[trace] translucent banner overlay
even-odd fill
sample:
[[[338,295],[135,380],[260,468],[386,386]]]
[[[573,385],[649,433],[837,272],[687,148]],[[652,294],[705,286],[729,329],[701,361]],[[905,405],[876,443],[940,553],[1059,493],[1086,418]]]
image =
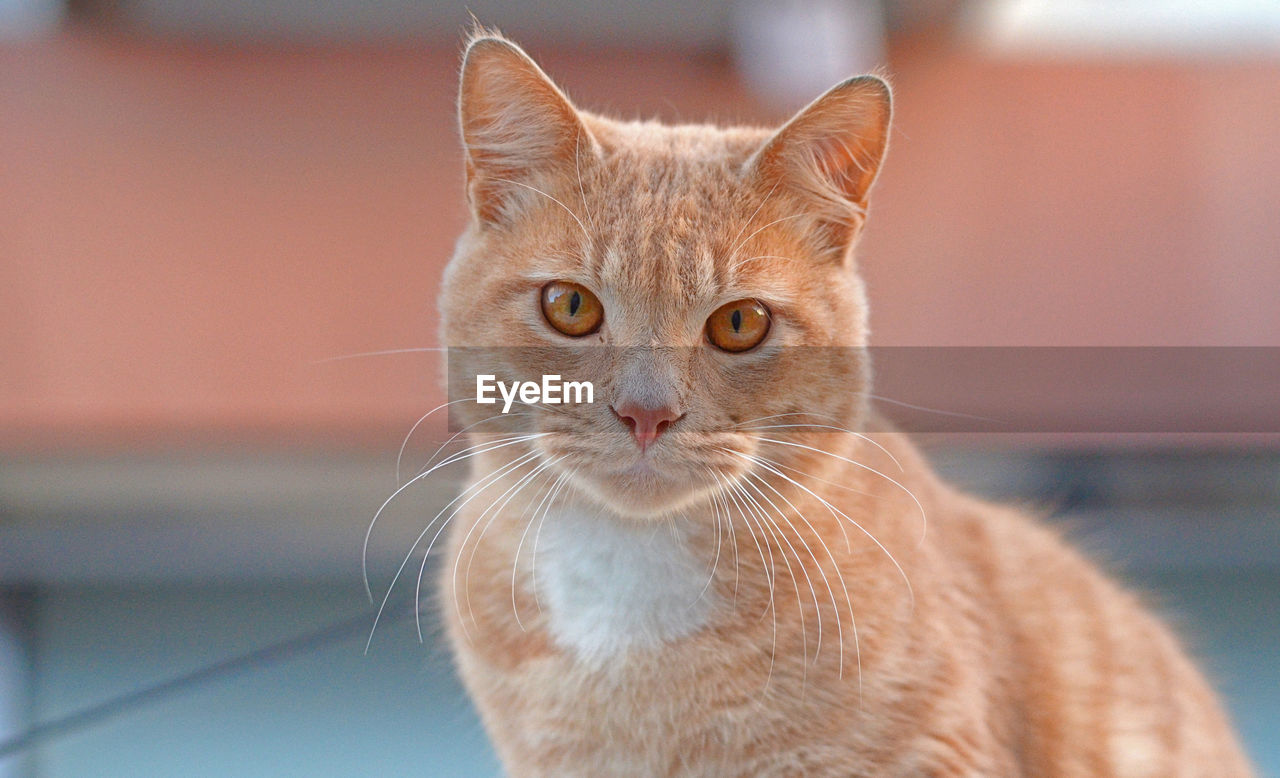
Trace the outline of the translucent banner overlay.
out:
[[[702,403],[736,390],[761,397],[761,408],[773,408],[799,385],[824,387],[818,398],[792,410],[819,418],[836,414],[863,390],[873,411],[898,429],[909,432],[1094,433],[1280,433],[1280,347],[953,347],[793,348],[734,355],[716,352],[710,347],[628,349],[606,346],[514,348],[452,348],[447,352],[451,432],[508,411],[495,430],[531,429],[539,412],[559,412],[583,401],[581,384],[591,383],[594,405],[615,403],[624,381],[681,381],[703,389]],[[482,380],[493,403],[477,403],[478,376],[494,376]],[[560,385],[559,402],[542,403],[542,390]],[[565,396],[564,386],[575,383],[579,394]],[[526,385],[537,383],[537,394]]]

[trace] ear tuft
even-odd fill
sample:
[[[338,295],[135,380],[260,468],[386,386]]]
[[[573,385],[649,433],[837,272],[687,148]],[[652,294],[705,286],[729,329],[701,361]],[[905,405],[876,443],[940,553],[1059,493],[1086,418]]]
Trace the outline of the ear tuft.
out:
[[[749,163],[768,188],[785,187],[820,212],[836,248],[845,249],[856,235],[864,217],[870,190],[880,169],[887,147],[891,115],[891,92],[888,84],[879,77],[868,75],[849,79],[835,86],[797,114],[765,143]]]
[[[482,23],[474,13],[469,11],[470,23],[465,33],[464,44],[463,48],[464,52],[471,47],[474,43],[483,38],[492,38],[504,40],[508,40],[504,34],[496,27],[488,26]]]
[[[522,199],[519,185],[537,186],[531,182],[544,176],[559,164],[570,164],[578,143],[589,137],[570,101],[519,46],[497,33],[478,26],[471,33],[463,59],[459,99],[459,119],[466,156],[468,189],[474,214],[482,221],[495,222],[509,216]]]

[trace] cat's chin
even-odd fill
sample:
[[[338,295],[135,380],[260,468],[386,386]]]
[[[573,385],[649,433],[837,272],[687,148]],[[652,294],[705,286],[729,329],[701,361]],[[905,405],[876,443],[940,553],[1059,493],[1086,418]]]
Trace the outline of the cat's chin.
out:
[[[702,491],[701,485],[690,480],[661,474],[651,469],[646,468],[625,471],[621,473],[604,473],[582,477],[581,486],[606,510],[627,518],[640,519],[655,519],[664,518],[700,500]]]

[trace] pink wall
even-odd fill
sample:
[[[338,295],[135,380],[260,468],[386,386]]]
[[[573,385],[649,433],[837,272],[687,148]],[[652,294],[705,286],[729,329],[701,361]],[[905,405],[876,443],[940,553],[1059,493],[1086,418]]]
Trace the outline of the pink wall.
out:
[[[464,216],[452,109],[455,50],[261,50],[162,45],[69,35],[52,43],[0,49],[0,446],[27,450],[255,440],[294,444],[385,444],[437,400],[434,356],[382,357],[316,364],[316,360],[360,351],[434,345],[436,279]],[[899,119],[861,254],[871,286],[876,340],[881,344],[1280,345],[1280,66],[1231,62],[1078,64],[999,61],[924,41],[899,44],[891,56]],[[630,116],[766,121],[721,62],[677,52],[588,54],[530,47],[582,105]]]

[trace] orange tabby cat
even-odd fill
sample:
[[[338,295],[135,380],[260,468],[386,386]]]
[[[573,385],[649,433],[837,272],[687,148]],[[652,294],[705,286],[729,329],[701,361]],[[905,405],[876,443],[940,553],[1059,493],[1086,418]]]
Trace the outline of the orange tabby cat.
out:
[[[1248,776],[1252,772],[1211,690],[1163,626],[1046,528],[1018,512],[962,495],[940,482],[903,436],[880,430],[868,414],[867,305],[851,254],[887,143],[891,93],[878,77],[858,77],[835,86],[777,131],[616,121],[577,110],[520,48],[496,34],[480,32],[469,42],[462,71],[460,109],[471,220],[447,271],[442,299],[444,343],[455,348],[449,375],[531,375],[564,359],[568,376],[594,383],[594,403],[521,403],[522,433],[475,437],[472,479],[449,527],[442,604],[459,667],[508,772],[518,776]],[[481,428],[502,406],[459,403],[461,419]]]

